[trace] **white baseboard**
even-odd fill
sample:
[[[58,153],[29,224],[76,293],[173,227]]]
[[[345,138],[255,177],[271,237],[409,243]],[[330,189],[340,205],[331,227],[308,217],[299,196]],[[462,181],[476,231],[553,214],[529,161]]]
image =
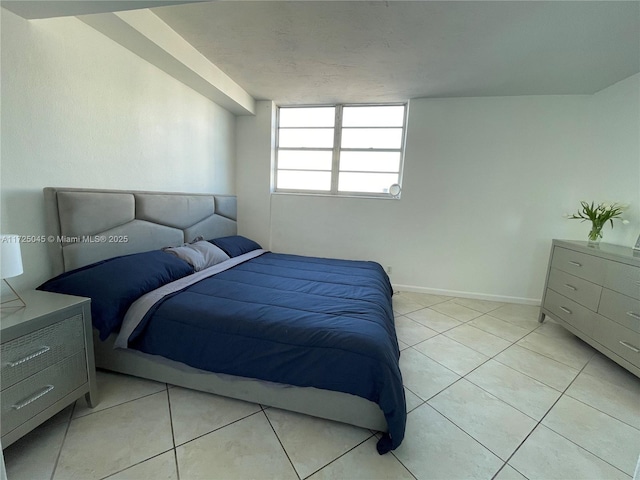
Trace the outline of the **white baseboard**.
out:
[[[447,296],[458,297],[482,300],[529,305],[537,306],[541,306],[541,299],[537,299],[518,297],[504,296],[460,291],[439,289],[420,287],[408,285],[404,285],[392,284],[394,291],[403,291]]]

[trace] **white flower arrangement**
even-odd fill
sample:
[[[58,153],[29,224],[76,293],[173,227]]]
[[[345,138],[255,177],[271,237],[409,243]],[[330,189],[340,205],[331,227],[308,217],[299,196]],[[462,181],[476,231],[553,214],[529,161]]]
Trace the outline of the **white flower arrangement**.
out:
[[[565,217],[571,219],[578,219],[582,221],[591,221],[592,227],[589,233],[588,238],[590,242],[597,242],[603,237],[602,233],[602,229],[607,222],[610,222],[612,229],[614,224],[613,219],[619,219],[624,224],[629,224],[628,220],[621,218],[622,213],[629,206],[625,204],[613,203],[604,203],[594,204],[594,202],[589,203],[585,201],[581,201],[581,209],[575,214],[566,214]]]

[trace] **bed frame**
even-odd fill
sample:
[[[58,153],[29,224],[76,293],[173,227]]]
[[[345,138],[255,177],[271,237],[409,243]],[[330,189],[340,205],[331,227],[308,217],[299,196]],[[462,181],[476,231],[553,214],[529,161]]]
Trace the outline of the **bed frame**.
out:
[[[183,193],[84,189],[46,187],[44,192],[47,227],[47,235],[55,237],[57,241],[49,243],[51,261],[55,275],[101,260],[127,254],[136,253],[189,242],[201,235],[207,239],[237,234],[237,204],[235,196]],[[378,431],[387,431],[387,423],[379,406],[371,401],[350,394],[309,387],[300,387],[199,370],[178,362],[130,349],[114,348],[115,334],[102,343],[94,330],[94,344],[97,367],[157,381],[346,423]]]

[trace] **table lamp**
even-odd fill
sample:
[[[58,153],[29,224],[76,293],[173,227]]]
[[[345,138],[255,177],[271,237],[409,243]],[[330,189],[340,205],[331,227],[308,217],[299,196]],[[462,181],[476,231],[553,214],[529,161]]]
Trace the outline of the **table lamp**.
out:
[[[6,279],[14,277],[23,273],[23,268],[20,244],[18,235],[3,235],[0,235],[0,278],[6,283],[9,288],[17,298],[1,302],[2,305],[19,300],[23,306],[27,306],[24,301]]]

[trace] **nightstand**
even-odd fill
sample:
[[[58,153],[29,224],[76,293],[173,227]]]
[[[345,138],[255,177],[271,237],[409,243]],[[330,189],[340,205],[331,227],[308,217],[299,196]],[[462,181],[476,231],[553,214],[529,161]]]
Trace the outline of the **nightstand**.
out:
[[[3,309],[0,314],[0,331],[1,439],[2,447],[5,448],[84,395],[90,407],[97,405],[97,398],[90,304],[90,299],[86,298],[39,291],[31,291],[22,295],[27,307],[18,309],[12,308]]]

